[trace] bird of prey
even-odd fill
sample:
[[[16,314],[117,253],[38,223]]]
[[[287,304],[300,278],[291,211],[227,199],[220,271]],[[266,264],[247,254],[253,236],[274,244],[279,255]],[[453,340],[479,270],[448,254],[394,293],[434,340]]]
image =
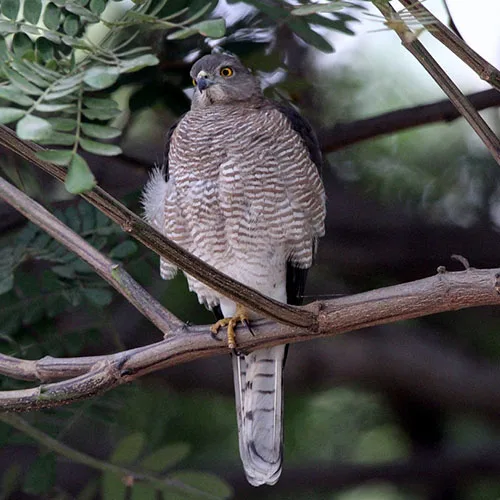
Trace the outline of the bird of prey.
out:
[[[191,109],[168,131],[163,166],[153,172],[143,194],[146,221],[185,249],[229,276],[273,299],[297,305],[301,303],[307,271],[312,264],[317,239],[324,234],[325,196],[320,174],[321,155],[316,138],[309,124],[290,106],[267,99],[262,93],[259,81],[236,57],[227,53],[205,55],[192,66],[191,75],[195,86]],[[237,352],[234,334],[235,324],[256,318],[255,314],[187,275],[189,287],[207,307],[222,313],[224,318],[213,326],[214,333],[221,325],[228,325],[228,345],[233,348],[233,366],[240,453],[248,481],[254,486],[277,483],[282,468],[283,412],[282,376],[286,346],[259,349],[246,355]],[[169,262],[161,258],[160,271],[164,279],[171,279],[178,269]]]

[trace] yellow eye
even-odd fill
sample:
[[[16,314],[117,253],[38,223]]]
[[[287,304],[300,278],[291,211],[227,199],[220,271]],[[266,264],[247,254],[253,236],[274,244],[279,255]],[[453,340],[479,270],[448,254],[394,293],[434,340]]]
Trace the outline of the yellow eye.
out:
[[[193,86],[196,86],[197,84],[196,79],[193,78],[192,81]]]
[[[228,67],[222,67],[220,70],[220,75],[224,77],[231,77],[233,74],[234,73],[232,68],[227,66]]]

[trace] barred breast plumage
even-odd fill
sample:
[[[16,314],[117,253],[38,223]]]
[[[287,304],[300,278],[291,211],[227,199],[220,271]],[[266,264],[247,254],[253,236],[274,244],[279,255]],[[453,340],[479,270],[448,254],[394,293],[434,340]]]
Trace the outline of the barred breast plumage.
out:
[[[172,191],[164,206],[165,234],[197,256],[229,275],[267,295],[276,296],[276,288],[284,285],[285,262],[289,259],[298,267],[311,267],[313,252],[312,240],[324,234],[324,194],[319,174],[302,142],[285,117],[270,104],[264,104],[251,108],[232,105],[213,105],[208,113],[204,110],[192,110],[180,121],[172,136],[169,157],[169,172]],[[190,287],[208,307],[219,303],[221,296],[196,280],[188,278]],[[282,289],[279,299],[287,298]]]

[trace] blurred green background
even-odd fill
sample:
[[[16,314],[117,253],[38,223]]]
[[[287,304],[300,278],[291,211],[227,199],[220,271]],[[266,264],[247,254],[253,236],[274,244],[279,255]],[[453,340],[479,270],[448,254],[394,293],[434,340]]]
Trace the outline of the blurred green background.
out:
[[[234,498],[346,500],[489,499],[500,498],[500,387],[500,316],[498,308],[485,307],[436,315],[291,346],[285,373],[285,459],[283,475],[276,486],[256,489],[246,484],[239,458],[230,358],[225,356],[175,366],[83,403],[21,415],[30,426],[87,455],[133,468],[158,449],[165,452],[152,459],[152,472],[191,470],[214,474],[231,486]],[[336,125],[443,99],[441,91],[401,47],[396,35],[384,29],[383,22],[354,7],[337,11],[317,30],[337,51],[328,55],[314,47],[322,43],[297,32],[271,10],[281,2],[213,3],[212,15],[226,17],[227,37],[216,42],[199,36],[167,41],[165,30],[139,32],[139,42],[149,44],[161,63],[121,78],[112,90],[123,112],[113,123],[125,131],[120,143],[124,155],[112,158],[84,155],[101,186],[140,214],[140,192],[154,163],[162,160],[164,134],[174,119],[189,108],[189,66],[216,44],[234,52],[259,73],[269,97],[291,99],[318,130],[328,164],[323,175],[328,198],[327,230],[306,290],[306,303],[431,276],[441,264],[451,271],[463,268],[449,256],[460,253],[479,269],[499,266],[500,170],[464,121],[442,122],[335,148],[325,146]],[[5,260],[15,249],[24,248],[27,256],[15,272],[15,287],[0,296],[0,347],[3,353],[27,359],[110,353],[158,341],[160,333],[100,279],[5,204],[0,204],[0,238]],[[159,279],[157,255],[131,241],[84,202],[69,196],[59,184],[0,148],[0,173],[49,207],[103,252],[124,263],[126,269],[171,311],[192,324],[212,323],[212,314],[201,307],[180,274],[169,283]],[[147,482],[128,487],[116,476],[75,461],[0,421],[0,498],[30,499],[161,498]],[[423,33],[421,38],[468,93],[488,88]],[[203,2],[169,0],[165,7],[175,12],[185,7],[196,11]],[[428,1],[425,6],[448,21],[442,2]],[[2,390],[27,387],[25,383],[2,378]],[[498,109],[483,113],[492,127],[498,131]],[[169,492],[163,498],[206,498],[195,493]],[[210,479],[199,477],[200,489],[210,489]],[[214,485],[215,499],[223,484]],[[361,3],[371,13],[370,1]]]

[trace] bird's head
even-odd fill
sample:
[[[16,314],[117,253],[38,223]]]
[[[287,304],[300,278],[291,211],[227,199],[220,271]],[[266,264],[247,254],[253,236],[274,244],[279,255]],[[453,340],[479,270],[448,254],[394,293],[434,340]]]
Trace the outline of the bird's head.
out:
[[[198,60],[193,66],[190,73],[195,87],[193,98],[193,107],[204,107],[213,104],[228,104],[239,101],[246,101],[261,96],[262,94],[259,81],[240,61],[236,56],[220,53],[222,54],[215,54],[207,55]]]

